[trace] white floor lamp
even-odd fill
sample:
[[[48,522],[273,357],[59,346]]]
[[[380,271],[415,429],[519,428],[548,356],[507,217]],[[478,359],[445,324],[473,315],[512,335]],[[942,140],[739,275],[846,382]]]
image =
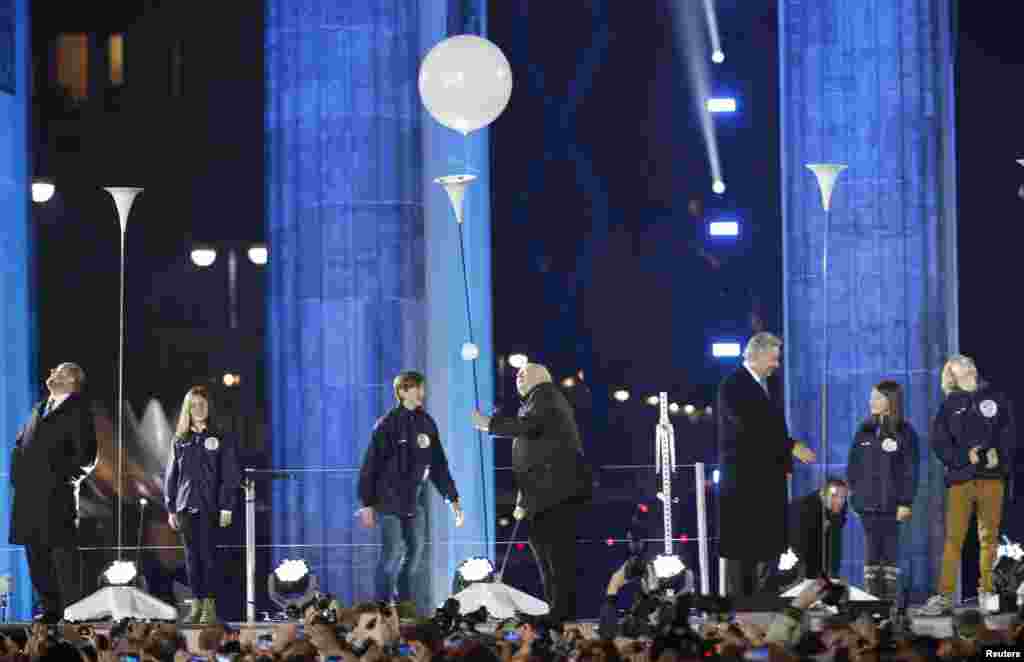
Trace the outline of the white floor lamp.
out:
[[[829,253],[831,226],[831,198],[839,175],[848,167],[844,164],[830,163],[806,164],[806,168],[815,175],[821,196],[822,207],[825,213],[825,226],[822,259],[823,351],[823,359],[820,404],[821,434],[821,455],[820,460],[822,468],[822,490],[827,485],[829,461],[828,408],[828,379],[830,356],[829,333]],[[850,600],[878,600],[877,596],[872,595],[855,586],[850,586]],[[806,580],[784,592],[781,597],[795,597],[801,593],[808,582],[815,582],[817,578],[807,578]],[[829,566],[827,538],[822,543],[822,567],[827,573]]]
[[[116,620],[128,619],[177,621],[177,609],[130,584],[138,571],[134,566],[123,561],[124,427],[123,407],[124,403],[123,380],[124,374],[125,316],[125,241],[128,216],[135,198],[144,189],[132,187],[105,187],[114,200],[120,221],[120,267],[119,334],[117,397],[116,471],[117,491],[117,561],[113,567],[121,572],[105,572],[106,578],[112,585],[106,586],[66,608],[63,617],[68,621],[97,621],[109,618]]]

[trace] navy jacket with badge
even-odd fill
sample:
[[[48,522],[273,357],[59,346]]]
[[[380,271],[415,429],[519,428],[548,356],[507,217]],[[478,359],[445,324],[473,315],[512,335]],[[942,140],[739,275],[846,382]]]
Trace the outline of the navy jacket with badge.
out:
[[[435,420],[421,408],[412,411],[399,404],[377,422],[361,468],[358,487],[359,497],[364,506],[371,507],[380,513],[407,516],[416,515],[418,498],[424,480],[429,477],[443,498],[450,502],[458,500],[458,494],[450,472]]]
[[[222,510],[231,511],[236,506],[241,480],[241,475],[237,460],[237,452],[233,440],[217,431],[209,428],[202,432],[193,432],[184,438],[175,437],[172,442],[172,453],[165,477],[165,506],[171,514],[193,509],[203,512],[214,513]]]
[[[858,513],[868,511],[895,514],[899,506],[911,507],[916,493],[919,441],[916,432],[908,421],[903,421],[897,430],[873,417],[864,422],[857,431],[848,456],[847,478],[851,492],[851,504]]]
[[[1013,466],[1016,443],[1016,435],[1011,404],[1003,395],[989,388],[987,384],[981,384],[976,392],[956,390],[949,393],[933,420],[931,435],[931,444],[945,468],[945,482],[947,486],[975,479],[1007,479],[1013,475]],[[988,470],[986,454],[991,447],[997,449],[999,462],[995,468]],[[981,461],[976,465],[970,464],[969,453],[971,447],[980,447],[979,453]]]

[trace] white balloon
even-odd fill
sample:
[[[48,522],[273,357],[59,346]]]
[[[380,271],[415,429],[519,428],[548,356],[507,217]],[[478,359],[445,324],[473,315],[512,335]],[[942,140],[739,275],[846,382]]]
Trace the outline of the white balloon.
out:
[[[473,343],[467,342],[462,345],[461,354],[462,358],[466,361],[471,361],[477,359],[479,355],[479,348]]]
[[[429,113],[441,124],[465,135],[489,125],[503,112],[510,98],[512,85],[512,74],[508,60],[496,45],[484,38],[474,35],[458,35],[447,39],[434,46],[422,60],[419,76],[419,89],[422,101]]]

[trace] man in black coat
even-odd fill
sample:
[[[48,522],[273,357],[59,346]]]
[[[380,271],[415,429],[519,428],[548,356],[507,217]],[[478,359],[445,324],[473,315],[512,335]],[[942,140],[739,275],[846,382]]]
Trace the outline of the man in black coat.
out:
[[[815,454],[805,444],[791,440],[782,407],[771,396],[767,380],[779,367],[782,341],[770,333],[762,332],[752,337],[745,348],[743,366],[724,379],[719,388],[717,407],[720,462],[720,532],[719,555],[727,560],[727,590],[731,596],[753,595],[765,585],[786,546],[787,473],[791,472],[792,456],[806,463],[815,461]]]
[[[32,582],[42,601],[44,622],[55,623],[62,617],[64,608],[79,598],[77,532],[79,482],[94,468],[97,452],[97,441],[93,417],[89,404],[80,396],[86,375],[75,363],[62,363],[51,371],[46,383],[51,396],[33,409],[29,420],[19,432],[11,460],[12,501],[10,543],[25,547]]]
[[[580,437],[572,407],[557,386],[552,383],[551,375],[542,364],[527,364],[518,371],[516,382],[523,403],[516,417],[496,416],[491,419],[473,411],[473,422],[476,427],[497,437],[513,437],[513,467],[519,491],[514,515],[516,519],[530,518],[530,543],[539,566],[547,601],[550,608],[549,619],[557,625],[576,618],[576,521],[581,503],[588,498],[591,485],[583,455]]]
[[[820,577],[824,570],[832,578],[838,577],[842,558],[842,531],[847,521],[849,488],[845,480],[832,478],[828,480],[825,487],[815,490],[790,504],[789,537],[790,546],[799,559],[804,577],[812,579]]]

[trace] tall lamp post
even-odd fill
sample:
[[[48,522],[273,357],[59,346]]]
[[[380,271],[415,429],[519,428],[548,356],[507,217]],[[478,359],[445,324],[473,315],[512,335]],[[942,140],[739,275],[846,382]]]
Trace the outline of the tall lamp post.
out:
[[[829,330],[829,251],[831,224],[830,204],[833,191],[839,175],[848,167],[844,164],[828,163],[806,164],[806,167],[815,174],[821,195],[822,205],[825,212],[825,225],[822,258],[822,290],[823,324],[822,338],[823,358],[820,405],[821,412],[822,490],[827,484],[830,458],[828,432],[828,386],[830,355]],[[829,548],[826,537],[822,540],[822,567],[827,573],[829,566]]]
[[[155,620],[177,620],[177,608],[146,593],[133,585],[138,575],[138,569],[134,563],[123,561],[124,430],[123,393],[125,330],[125,264],[127,220],[134,200],[143,189],[135,187],[104,187],[113,198],[117,209],[120,226],[119,344],[118,355],[116,451],[117,458],[116,479],[117,501],[117,560],[104,571],[104,579],[108,585],[66,608],[63,617],[68,621],[98,621],[109,617],[116,621],[127,618]]]

